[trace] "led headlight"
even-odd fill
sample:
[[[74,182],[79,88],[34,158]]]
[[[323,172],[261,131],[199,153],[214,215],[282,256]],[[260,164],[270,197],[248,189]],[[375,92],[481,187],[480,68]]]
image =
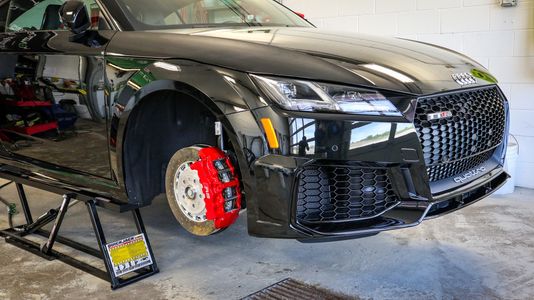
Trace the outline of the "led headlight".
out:
[[[252,77],[261,89],[271,100],[275,102],[283,108],[289,110],[311,112],[339,112],[355,114],[398,116],[402,115],[397,108],[385,97],[379,92],[367,89],[308,81],[269,77],[252,75]]]

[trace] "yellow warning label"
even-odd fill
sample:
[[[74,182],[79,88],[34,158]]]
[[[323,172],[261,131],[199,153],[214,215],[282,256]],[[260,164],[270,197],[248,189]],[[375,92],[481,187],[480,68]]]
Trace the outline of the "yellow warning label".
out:
[[[133,261],[148,256],[148,253],[145,244],[144,240],[138,238],[138,240],[123,244],[114,248],[110,249],[110,255],[112,259],[115,264],[123,264],[127,262]]]
[[[152,265],[152,261],[151,257],[144,234],[140,234],[125,239],[108,244],[106,246],[113,268],[114,273],[117,277],[144,267]]]

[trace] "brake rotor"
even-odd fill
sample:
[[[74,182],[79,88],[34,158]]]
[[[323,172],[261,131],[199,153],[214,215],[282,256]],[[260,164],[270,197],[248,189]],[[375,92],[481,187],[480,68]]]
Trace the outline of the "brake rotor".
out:
[[[234,223],[238,217],[241,206],[241,197],[240,183],[234,168],[228,156],[218,148],[212,147],[190,147],[179,150],[171,159],[167,173],[167,194],[172,211],[176,218],[185,229],[191,233],[201,236],[209,235],[228,227]]]
[[[205,197],[202,190],[203,188],[197,171],[190,168],[193,162],[184,162],[178,169],[178,171],[175,176],[174,183],[174,191],[176,200],[178,203],[179,207],[188,219],[195,222],[203,222],[207,220],[206,215]]]

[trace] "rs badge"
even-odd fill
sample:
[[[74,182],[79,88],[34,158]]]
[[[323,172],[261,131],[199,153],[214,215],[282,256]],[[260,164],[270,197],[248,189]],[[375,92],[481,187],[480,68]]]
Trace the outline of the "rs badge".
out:
[[[427,120],[429,121],[441,119],[445,119],[453,116],[452,112],[450,111],[441,111],[443,112],[439,112],[430,114],[427,115]]]

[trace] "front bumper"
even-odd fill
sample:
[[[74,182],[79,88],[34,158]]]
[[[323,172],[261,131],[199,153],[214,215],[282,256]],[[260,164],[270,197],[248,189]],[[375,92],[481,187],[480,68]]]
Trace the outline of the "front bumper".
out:
[[[281,148],[259,158],[253,164],[254,190],[247,192],[248,221],[249,233],[254,236],[276,238],[291,238],[303,241],[318,241],[364,237],[384,231],[415,226],[424,220],[437,217],[465,207],[478,201],[493,193],[505,183],[508,177],[502,168],[507,141],[504,136],[500,144],[488,152],[489,159],[476,166],[477,172],[470,173],[468,177],[463,172],[460,180],[457,176],[436,180],[430,180],[421,141],[413,122],[407,119],[363,118],[348,116],[281,112],[274,107],[264,107],[255,110],[256,119],[268,117],[272,120],[281,142]],[[376,189],[392,189],[396,196],[395,201],[374,215],[360,215],[355,218],[352,214],[345,220],[322,218],[309,222],[299,217],[298,203],[301,184],[301,173],[310,166],[319,166],[347,168],[356,172],[377,169],[384,171],[374,176],[388,176],[388,182]],[[365,192],[364,174],[361,181],[350,181],[351,189],[355,185],[363,186],[360,191]],[[316,188],[321,192],[325,191],[322,186]],[[505,100],[506,114],[508,114],[508,106]],[[507,136],[508,124],[503,135]],[[323,201],[318,199],[313,205]],[[337,212],[338,208],[334,206],[333,211]],[[328,189],[328,193],[337,192]]]
[[[490,195],[502,186],[509,177],[503,170],[502,166],[497,166],[482,176],[463,186],[427,199],[421,197],[403,198],[392,208],[375,217],[357,221],[345,222],[326,222],[312,225],[300,222],[296,217],[296,199],[299,169],[307,163],[300,159],[273,155],[262,158],[256,162],[257,193],[262,196],[258,206],[249,207],[249,231],[251,235],[262,237],[295,238],[305,242],[334,240],[364,237],[376,234],[385,231],[416,226],[425,220],[442,216],[470,205]],[[403,194],[399,189],[396,193]],[[399,177],[394,180],[404,180]]]

